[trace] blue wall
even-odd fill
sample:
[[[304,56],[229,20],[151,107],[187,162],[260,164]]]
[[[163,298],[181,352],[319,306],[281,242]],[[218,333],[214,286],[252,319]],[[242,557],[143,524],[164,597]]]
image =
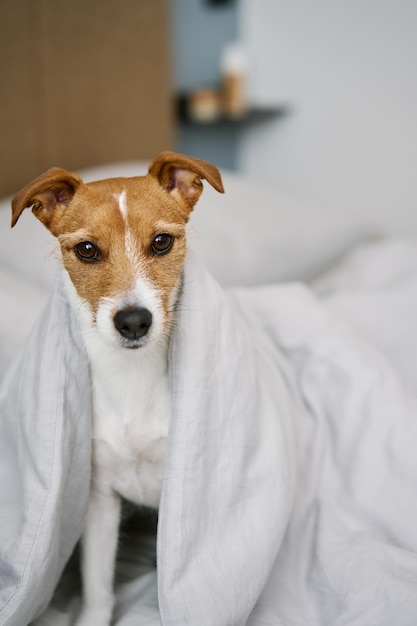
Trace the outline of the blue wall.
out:
[[[220,77],[220,58],[224,46],[238,40],[238,14],[239,2],[235,0],[219,6],[212,5],[206,0],[170,0],[173,54],[172,67],[175,93],[183,93],[201,87],[218,85]],[[186,124],[180,124],[177,130],[176,149],[180,152],[212,161],[222,168],[236,169],[236,149],[238,128],[229,125],[215,126],[193,126]]]
[[[170,0],[173,49],[173,63],[174,85],[178,91],[187,91],[196,87],[217,84],[219,77],[220,54],[225,45],[236,40],[238,36],[238,25],[237,10],[238,4],[237,0],[218,6],[212,5],[206,0]]]

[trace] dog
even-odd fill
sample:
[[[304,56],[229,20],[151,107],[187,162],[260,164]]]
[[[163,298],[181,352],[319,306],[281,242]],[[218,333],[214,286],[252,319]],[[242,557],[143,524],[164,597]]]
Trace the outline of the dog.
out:
[[[89,504],[82,540],[81,568],[83,587],[83,603],[77,626],[105,626],[111,622],[114,605],[113,583],[122,497],[136,504],[157,508],[160,500],[165,450],[169,427],[171,398],[168,373],[168,344],[175,317],[175,308],[181,291],[182,277],[187,248],[186,227],[190,214],[203,190],[202,180],[207,180],[218,192],[224,192],[221,176],[216,167],[208,162],[165,151],[153,160],[146,176],[108,179],[85,184],[79,176],[60,168],[52,168],[24,187],[12,200],[12,227],[26,208],[31,207],[34,214],[57,239],[60,245],[66,290],[79,322],[90,365],[93,406],[92,441],[92,474]]]

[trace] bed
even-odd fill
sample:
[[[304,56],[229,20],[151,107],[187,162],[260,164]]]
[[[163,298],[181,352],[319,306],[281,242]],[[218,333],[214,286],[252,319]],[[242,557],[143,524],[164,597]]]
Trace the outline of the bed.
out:
[[[118,559],[115,624],[238,626],[415,625],[417,613],[417,395],[417,244],[412,237],[396,238],[364,214],[353,223],[349,217],[231,172],[223,172],[226,195],[220,196],[206,186],[189,227],[190,252],[185,271],[177,334],[173,337],[171,366],[174,406],[159,519],[148,511],[130,511],[127,505]],[[10,207],[7,197],[0,206],[0,373],[0,472],[0,622],[5,625],[68,626],[74,623],[80,606],[77,548],[88,496],[90,395],[83,347],[62,287],[54,245],[45,229],[26,211],[15,230],[9,230]],[[81,171],[84,180],[146,172],[144,162],[124,162]]]

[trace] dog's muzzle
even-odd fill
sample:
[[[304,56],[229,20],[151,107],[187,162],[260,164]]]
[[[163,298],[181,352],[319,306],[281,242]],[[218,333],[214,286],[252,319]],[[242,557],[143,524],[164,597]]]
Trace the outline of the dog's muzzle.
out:
[[[148,309],[141,307],[128,307],[117,312],[114,317],[114,324],[117,330],[123,338],[134,342],[145,336],[148,332],[152,324],[152,314]]]

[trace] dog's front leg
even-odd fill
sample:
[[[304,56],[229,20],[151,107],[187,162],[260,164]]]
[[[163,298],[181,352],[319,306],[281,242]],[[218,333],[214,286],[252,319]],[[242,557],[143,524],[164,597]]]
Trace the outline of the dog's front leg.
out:
[[[85,527],[82,539],[82,562],[81,566],[83,586],[83,607],[76,626],[108,626],[111,620],[114,604],[113,582],[118,538],[118,529],[120,520],[121,500],[120,496],[108,487],[104,489],[93,483]]]

